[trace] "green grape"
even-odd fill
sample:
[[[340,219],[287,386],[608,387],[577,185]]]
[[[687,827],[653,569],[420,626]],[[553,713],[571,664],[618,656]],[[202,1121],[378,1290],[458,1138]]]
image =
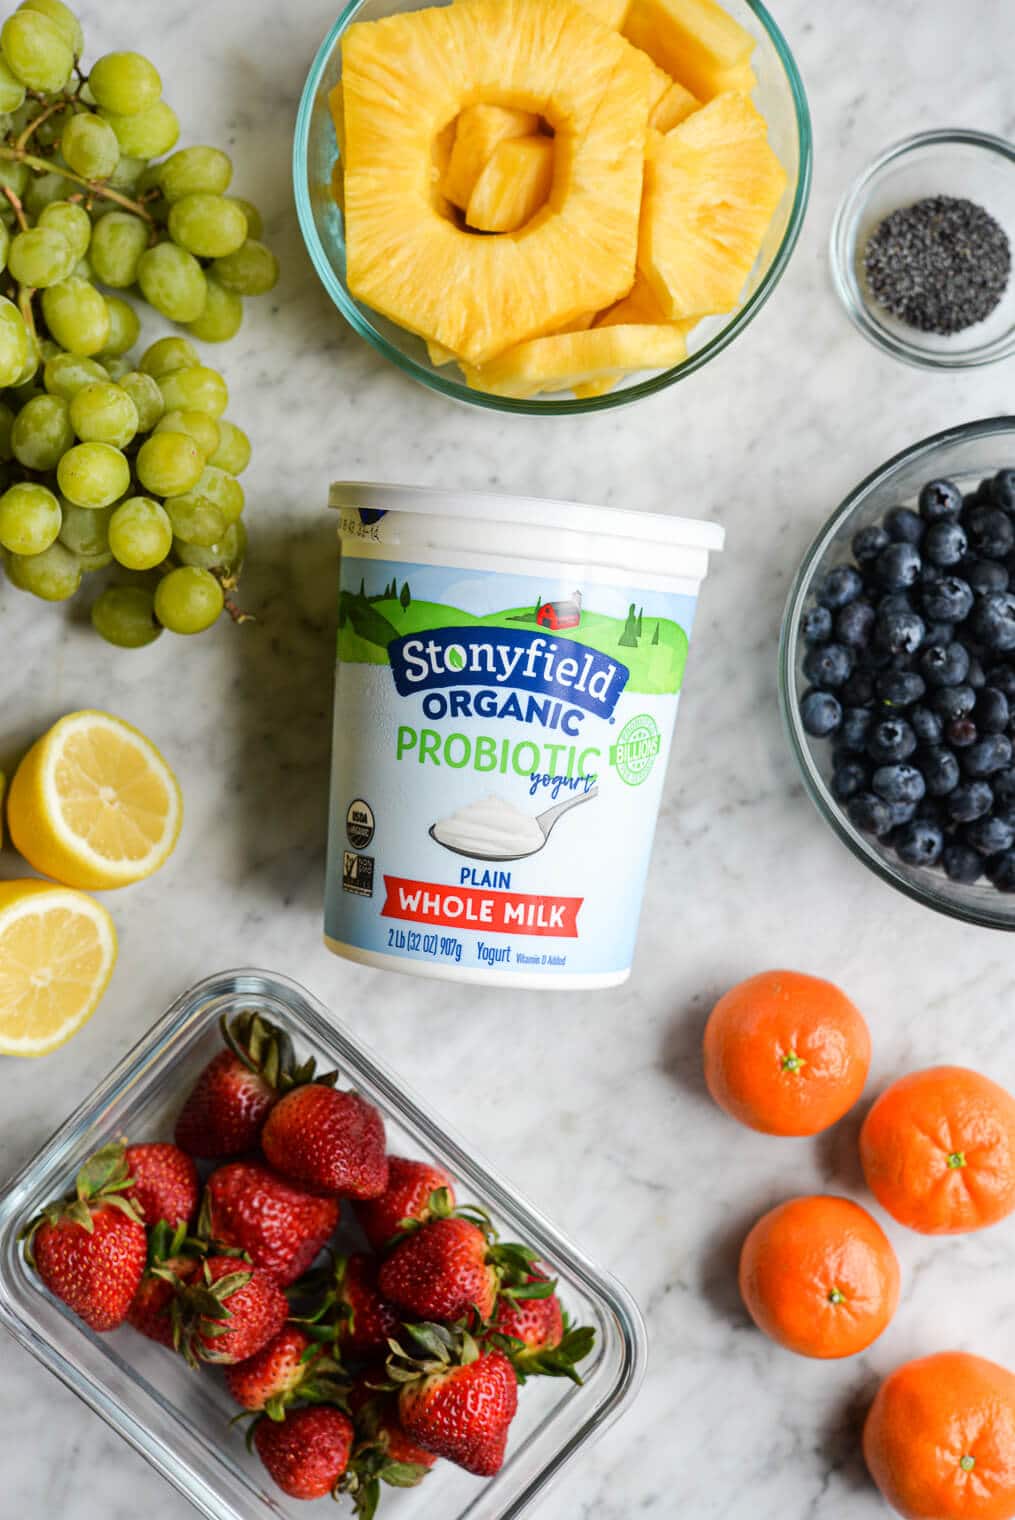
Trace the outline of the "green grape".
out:
[[[127,287],[136,282],[139,262],[148,244],[148,229],[140,218],[130,213],[114,210],[99,220],[91,233],[90,260],[97,279],[106,285],[117,289]]]
[[[194,544],[186,544],[181,540],[174,540],[173,555],[181,564],[216,570],[235,577],[239,575],[245,555],[247,539],[245,527],[241,519],[228,528],[220,543],[204,547]]]
[[[59,536],[60,541],[84,562],[109,554],[109,523],[115,509],[113,505],[99,509],[90,509],[78,507],[64,500],[61,502],[62,522]]]
[[[29,400],[18,413],[12,429],[11,440],[15,457],[26,469],[42,472],[49,472],[55,469],[61,457],[75,442],[69,415],[68,403],[58,396],[42,393]]]
[[[132,441],[137,432],[139,419],[137,409],[129,394],[118,385],[108,382],[93,382],[80,389],[69,403],[69,417],[73,430],[82,442],[100,442],[122,450]]]
[[[27,350],[25,362],[11,389],[17,394],[19,405],[32,398],[38,391],[36,380],[41,358],[39,341],[33,333],[27,333]]]
[[[133,359],[128,355],[118,355],[104,352],[102,356],[104,368],[106,368],[111,380],[118,383],[123,376],[131,372]]]
[[[194,411],[175,410],[165,413],[155,428],[155,432],[173,432],[185,434],[192,438],[206,459],[219,448],[220,438],[217,422],[206,413]]]
[[[223,377],[216,371],[206,366],[200,364],[160,376],[159,382],[166,408],[170,410],[193,410],[206,412],[215,419],[224,412],[228,402],[228,391]]]
[[[104,367],[95,360],[60,351],[46,359],[43,380],[46,390],[69,401],[84,386],[94,381],[107,381],[108,374]]]
[[[208,463],[235,476],[241,475],[249,463],[251,455],[251,443],[244,431],[224,417],[219,417],[217,421],[220,438],[219,448],[208,458]]]
[[[122,648],[140,648],[148,645],[161,636],[163,629],[155,620],[153,592],[142,586],[115,586],[106,588],[92,606],[91,619],[95,631],[109,643]]]
[[[202,267],[192,254],[170,242],[163,242],[145,251],[138,262],[137,279],[145,299],[158,311],[172,321],[189,322],[200,316],[207,298],[207,283]]]
[[[11,486],[0,498],[0,545],[11,553],[21,556],[33,556],[41,553],[57,540],[61,527],[61,509],[57,498],[42,485],[26,482]]]
[[[194,146],[176,152],[158,168],[158,182],[167,201],[172,203],[194,193],[220,194],[227,189],[231,181],[233,169],[229,156],[220,149],[207,146]]]
[[[63,236],[70,247],[76,261],[82,260],[88,251],[92,235],[92,222],[83,206],[66,201],[53,201],[43,210],[38,219],[38,226],[51,228]]]
[[[239,295],[254,296],[264,294],[274,288],[279,276],[279,266],[276,257],[264,244],[249,238],[238,250],[224,257],[216,259],[210,270],[221,285]]]
[[[134,370],[121,375],[117,383],[133,400],[138,413],[138,432],[143,433],[152,432],[164,412],[164,402],[157,383],[150,375]]]
[[[138,571],[154,568],[165,560],[172,547],[173,531],[167,509],[148,497],[134,496],[121,503],[114,512],[109,527],[109,546],[116,560],[126,568]]]
[[[117,114],[107,110],[101,110],[102,117],[114,128],[123,156],[148,159],[160,157],[174,147],[180,132],[179,123],[175,113],[165,101],[160,100],[149,108],[134,115]]]
[[[91,264],[87,258],[79,259],[72,272],[74,277],[85,280],[90,283],[94,283],[95,277]]]
[[[12,209],[2,193],[4,187],[10,188],[20,199],[24,196],[29,178],[29,168],[24,162],[11,160],[0,160],[0,196],[8,211],[12,213]]]
[[[263,235],[263,220],[261,214],[256,206],[248,200],[234,196],[229,198],[244,212],[247,224],[247,237],[252,240],[261,239]]]
[[[135,52],[111,52],[99,58],[89,72],[89,87],[98,105],[115,114],[132,117],[149,110],[159,102],[162,92],[161,79],[154,65],[144,56]]]
[[[140,157],[133,157],[121,156],[117,165],[107,182],[113,188],[123,192],[128,192],[136,190],[147,165],[147,160]]]
[[[185,339],[173,336],[158,340],[147,349],[142,357],[141,364],[142,371],[158,380],[163,376],[177,370],[199,365],[200,360],[195,348]]]
[[[0,461],[10,461],[14,458],[11,440],[11,436],[15,414],[11,407],[4,402],[0,402]]]
[[[161,580],[155,592],[154,608],[156,617],[161,624],[172,632],[183,635],[197,634],[209,628],[221,614],[224,604],[223,588],[209,570],[197,567],[187,566],[173,570]]]
[[[93,555],[77,555],[79,567],[83,575],[106,569],[114,562],[112,553],[108,549]]]
[[[109,311],[102,293],[87,282],[74,276],[43,291],[42,298],[43,313],[51,335],[69,353],[87,357],[100,352],[106,347],[110,329]]]
[[[244,493],[239,481],[227,472],[207,465],[197,483],[185,494],[166,500],[166,507],[173,519],[176,535],[185,541],[203,544],[217,541],[228,526],[240,518],[244,508]],[[176,526],[177,520],[174,509],[178,512],[180,522],[212,526],[212,513],[222,519],[215,536],[207,537],[204,526],[199,526],[198,532],[190,533]]]
[[[243,245],[247,235],[246,219],[241,209],[223,196],[204,193],[192,193],[181,198],[172,205],[168,223],[170,235],[175,242],[197,256],[205,258],[219,258],[234,252]]]
[[[108,506],[126,493],[130,484],[130,466],[124,455],[116,448],[103,442],[85,442],[72,447],[60,460],[57,469],[57,479],[61,492],[74,505],[89,508],[99,508]]]
[[[13,585],[44,600],[54,602],[66,600],[74,596],[80,586],[82,570],[79,559],[57,540],[39,554],[27,557],[10,554],[5,561],[8,576]]]
[[[51,172],[33,177],[27,184],[24,194],[24,204],[29,216],[37,222],[48,205],[56,201],[67,200],[69,196],[76,193],[79,187],[58,172]]]
[[[192,438],[184,434],[168,432],[155,432],[142,444],[135,461],[136,473],[142,485],[154,495],[163,498],[184,494],[196,484],[204,469],[204,457]]]
[[[102,354],[104,362],[121,358],[136,342],[140,334],[140,321],[134,309],[127,301],[115,296],[105,296],[110,319],[110,331]],[[127,371],[132,367],[128,362]]]
[[[67,83],[73,70],[74,55],[61,30],[48,16],[32,10],[19,10],[7,18],[0,30],[0,49],[7,64],[17,79],[29,88],[49,94],[59,92]]]
[[[17,383],[28,362],[31,348],[28,331],[20,311],[14,303],[0,296],[0,387],[10,386]]]
[[[41,362],[45,363],[61,354],[63,351],[55,341],[49,338],[40,340],[39,349]]]
[[[25,86],[12,71],[4,58],[0,55],[0,110],[7,113],[16,111],[25,100]],[[27,166],[19,165],[25,168],[27,173]]]
[[[11,275],[19,284],[42,289],[58,284],[70,275],[78,258],[62,233],[51,227],[40,225],[29,230],[17,233],[11,241],[8,256],[8,267]]]
[[[114,171],[120,157],[120,145],[115,132],[108,122],[88,111],[72,115],[64,128],[61,139],[61,151],[69,167],[87,179],[103,180]]]
[[[207,298],[204,311],[196,320],[187,324],[188,332],[202,341],[211,343],[227,341],[235,336],[242,324],[243,316],[242,298],[227,290],[211,276],[207,276]]]
[[[84,38],[81,24],[72,10],[60,0],[23,0],[17,9],[36,11],[48,17],[57,27],[71,48],[75,60],[81,56],[84,46]]]
[[[4,222],[0,221],[0,269],[6,267],[9,251],[11,236],[8,226]]]
[[[205,547],[220,541],[228,526],[222,512],[210,502],[191,495],[167,498],[165,508],[170,520],[173,536],[180,541]]]

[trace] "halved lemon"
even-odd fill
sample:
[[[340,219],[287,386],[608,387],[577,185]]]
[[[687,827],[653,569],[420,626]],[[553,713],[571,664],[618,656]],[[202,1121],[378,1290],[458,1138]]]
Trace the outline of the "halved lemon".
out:
[[[10,783],[8,823],[12,843],[36,870],[71,887],[100,890],[121,887],[149,876],[163,864],[174,847],[182,822],[182,801],[175,776],[153,744],[137,730],[110,714],[86,710],[63,717],[27,752]]]
[[[0,1054],[30,1057],[45,1055],[69,1040],[94,1012],[108,984],[116,959],[116,934],[107,910],[92,898],[72,889],[33,879],[0,882]]]

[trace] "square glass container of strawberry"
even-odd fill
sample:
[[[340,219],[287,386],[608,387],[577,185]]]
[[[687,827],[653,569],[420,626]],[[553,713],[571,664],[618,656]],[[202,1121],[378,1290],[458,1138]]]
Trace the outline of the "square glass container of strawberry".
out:
[[[250,1453],[230,1423],[238,1408],[229,1387],[255,1390],[299,1376],[299,1359],[316,1332],[312,1322],[263,1358],[264,1368],[191,1371],[182,1357],[126,1325],[96,1334],[51,1294],[24,1260],[18,1235],[25,1223],[70,1189],[87,1158],[124,1135],[137,1147],[178,1140],[185,1150],[213,1151],[198,1161],[207,1206],[235,1209],[246,1227],[247,1168],[264,1167],[308,1201],[308,1238],[327,1229],[337,1193],[361,1195],[343,1211],[328,1282],[323,1317],[355,1326],[366,1336],[382,1273],[404,1321],[425,1317],[435,1302],[423,1268],[453,1243],[465,1291],[485,1313],[484,1283],[519,1289],[497,1301],[492,1327],[465,1313],[481,1355],[475,1362],[468,1332],[441,1321],[422,1338],[400,1331],[400,1357],[390,1359],[413,1392],[403,1400],[377,1393],[373,1352],[338,1344],[338,1357],[358,1372],[356,1425],[367,1419],[377,1439],[362,1444],[356,1478],[362,1490],[382,1479],[381,1514],[399,1520],[513,1520],[529,1512],[567,1461],[622,1411],[638,1389],[645,1358],[645,1333],[638,1310],[621,1286],[601,1272],[457,1139],[310,996],[285,979],[247,970],[214,977],[184,995],[11,1184],[0,1204],[0,1323],[127,1439],[210,1520],[294,1520],[303,1503],[272,1486],[264,1468],[298,1485],[327,1479],[328,1462],[309,1478],[270,1418],[258,1425]],[[237,1065],[224,1059],[219,1025],[247,1013],[282,1031],[282,1055],[303,1078],[291,1091],[320,1089],[299,1064],[313,1057],[318,1073],[341,1072],[337,1092],[358,1092],[367,1137],[373,1109],[382,1117],[388,1159],[384,1178],[344,1178],[338,1188],[305,1170],[316,1158],[292,1149],[283,1107],[260,1157],[251,1153],[249,1133],[224,1133],[215,1144],[176,1125],[186,1100],[207,1071],[237,1079]],[[406,1423],[435,1443],[427,1425],[464,1399],[476,1365],[499,1386],[504,1411],[518,1399],[503,1466],[489,1479],[454,1465],[456,1455],[481,1473],[500,1462],[483,1432],[466,1432],[466,1446],[428,1466]],[[320,1446],[341,1463],[347,1433],[338,1420],[300,1419],[289,1435],[320,1426]],[[420,1396],[445,1358],[464,1367],[440,1401]],[[274,1097],[257,1111],[258,1080],[242,1080],[239,1112],[262,1127]],[[216,1263],[214,1288],[229,1294],[252,1263]],[[420,1468],[427,1479],[422,1488],[387,1487],[391,1464]],[[331,1341],[310,1375],[327,1398],[332,1380]],[[140,1158],[165,1181],[169,1150]],[[579,1362],[583,1383],[537,1373],[566,1371],[569,1360]],[[594,1332],[583,1340],[556,1319],[561,1302],[573,1324]],[[180,1242],[167,1226],[159,1245],[170,1258]],[[526,1241],[538,1260],[511,1254],[510,1241]],[[558,1290],[546,1295],[541,1263],[546,1263]],[[186,1287],[193,1295],[197,1273],[185,1265]],[[352,1494],[335,1513],[354,1514]],[[275,1079],[274,1052],[263,1063]],[[282,1166],[300,1172],[283,1180]]]

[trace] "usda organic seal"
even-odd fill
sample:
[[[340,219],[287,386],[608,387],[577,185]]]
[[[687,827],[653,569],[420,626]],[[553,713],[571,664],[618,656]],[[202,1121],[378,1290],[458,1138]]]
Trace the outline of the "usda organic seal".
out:
[[[661,747],[661,733],[653,717],[648,714],[641,714],[629,720],[621,731],[617,744],[610,749],[610,760],[622,780],[629,786],[639,786],[647,780]]]

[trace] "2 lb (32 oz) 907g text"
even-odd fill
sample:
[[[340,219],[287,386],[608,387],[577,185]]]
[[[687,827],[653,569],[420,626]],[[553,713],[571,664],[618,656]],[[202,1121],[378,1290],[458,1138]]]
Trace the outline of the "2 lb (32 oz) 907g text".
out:
[[[388,948],[397,949],[438,959],[460,963],[462,956],[462,942],[454,936],[439,936],[434,933],[424,934],[420,931],[389,928]]]

